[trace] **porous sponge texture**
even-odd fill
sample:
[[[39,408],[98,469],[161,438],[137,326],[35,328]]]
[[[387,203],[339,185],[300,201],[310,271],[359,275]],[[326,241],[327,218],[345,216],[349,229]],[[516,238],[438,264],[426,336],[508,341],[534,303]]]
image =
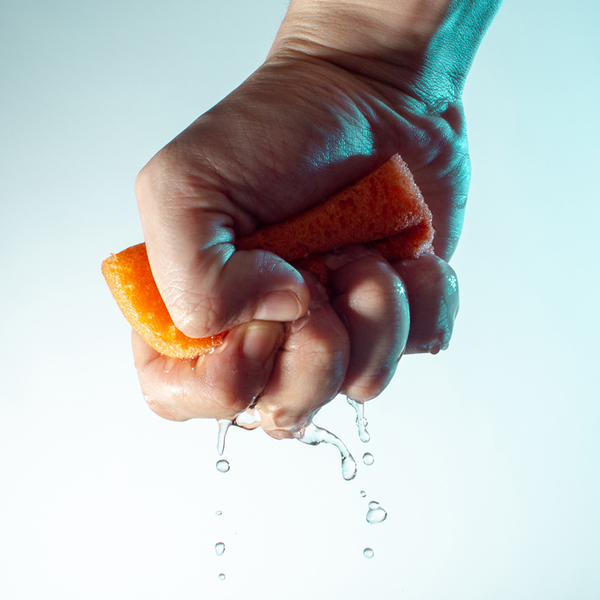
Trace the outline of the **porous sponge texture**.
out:
[[[426,225],[421,234],[429,236],[427,240],[421,235],[409,253],[415,257],[421,252],[423,243],[430,247],[433,237],[432,216],[407,166],[398,154],[354,185],[343,190],[323,203],[285,221],[263,227],[251,235],[239,240],[236,245],[239,250],[257,249],[268,250],[290,262],[312,255],[324,253],[349,244],[366,243],[396,235],[411,228]]]
[[[146,245],[142,243],[128,248],[117,254],[109,257],[102,264],[102,272],[115,299],[125,317],[136,331],[146,342],[160,353],[174,358],[187,359],[194,358],[208,353],[223,343],[226,332],[206,338],[190,338],[177,329],[159,292],[152,274],[146,250]]]

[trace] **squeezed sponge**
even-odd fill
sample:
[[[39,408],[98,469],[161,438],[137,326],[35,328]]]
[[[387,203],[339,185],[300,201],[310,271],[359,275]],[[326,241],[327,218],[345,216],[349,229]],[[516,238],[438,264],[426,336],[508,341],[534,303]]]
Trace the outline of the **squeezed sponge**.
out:
[[[354,185],[343,190],[323,203],[291,219],[263,227],[252,234],[237,241],[236,250],[266,250],[276,254],[296,267],[311,270],[327,287],[329,270],[325,263],[325,254],[348,244],[369,243],[389,261],[416,258],[426,251],[431,251],[434,233],[431,214],[408,168],[399,156],[395,155],[389,161]],[[176,328],[161,297],[152,275],[144,243],[138,244],[108,258],[102,264],[102,271],[112,293],[127,320],[145,341],[160,353],[174,358],[191,359],[208,353],[223,343],[226,332],[206,338],[189,338]]]
[[[221,344],[227,332],[206,338],[190,338],[177,329],[159,292],[152,274],[146,250],[145,244],[138,244],[106,259],[102,264],[102,271],[112,293],[127,320],[142,338],[151,346],[162,354],[180,359],[193,358],[210,352]]]

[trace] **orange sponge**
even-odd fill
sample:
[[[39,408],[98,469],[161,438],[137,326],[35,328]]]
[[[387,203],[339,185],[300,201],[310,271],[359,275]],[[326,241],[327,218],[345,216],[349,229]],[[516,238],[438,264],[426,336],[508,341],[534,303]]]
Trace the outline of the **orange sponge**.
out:
[[[261,249],[275,253],[298,268],[304,268],[313,271],[325,285],[329,274],[323,254],[349,244],[369,243],[389,261],[418,257],[423,251],[431,251],[433,238],[432,216],[406,165],[397,154],[374,172],[317,206],[286,221],[266,226],[237,242],[237,250]],[[144,244],[139,244],[110,257],[103,262],[102,271],[117,303],[132,326],[148,344],[164,355],[182,359],[195,358],[222,344],[226,332],[208,338],[194,339],[186,336],[176,329],[153,279]]]
[[[177,329],[159,292],[152,274],[144,243],[127,248],[116,255],[112,255],[102,263],[102,272],[116,301],[130,324],[147,343],[162,354],[181,359],[192,358],[209,353],[213,348],[222,344],[226,332],[206,338],[190,338]]]

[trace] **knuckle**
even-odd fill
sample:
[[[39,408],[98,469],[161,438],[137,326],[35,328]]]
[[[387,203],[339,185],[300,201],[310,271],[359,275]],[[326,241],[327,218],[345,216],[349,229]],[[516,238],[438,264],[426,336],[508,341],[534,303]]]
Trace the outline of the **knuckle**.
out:
[[[344,386],[343,390],[346,395],[357,401],[364,402],[374,399],[381,394],[389,382],[389,377],[382,375],[372,377],[363,377],[356,381],[348,385]]]
[[[191,336],[205,337],[219,333],[225,328],[225,312],[222,302],[206,293],[200,293],[195,291],[186,277],[172,277],[163,292],[163,298],[176,327]]]
[[[165,155],[160,150],[139,172],[135,181],[135,190],[138,201],[144,201],[151,195],[150,192],[158,186],[169,172],[169,166],[163,157]]]
[[[358,306],[362,306],[366,309],[377,314],[395,312],[406,297],[404,286],[399,276],[386,265],[380,264],[380,271],[365,279],[363,283],[353,293],[353,303]]]
[[[174,141],[163,148],[140,170],[135,181],[135,191],[139,203],[143,204],[159,197],[164,204],[175,205],[178,200],[186,200],[194,195],[197,185],[196,179],[193,175],[194,170],[187,155],[179,148],[179,144]]]
[[[238,394],[232,393],[232,391],[225,388],[217,388],[219,387],[213,389],[213,393],[211,397],[212,412],[215,414],[222,415],[229,418],[233,418],[245,410],[251,402],[251,397],[243,398]]]

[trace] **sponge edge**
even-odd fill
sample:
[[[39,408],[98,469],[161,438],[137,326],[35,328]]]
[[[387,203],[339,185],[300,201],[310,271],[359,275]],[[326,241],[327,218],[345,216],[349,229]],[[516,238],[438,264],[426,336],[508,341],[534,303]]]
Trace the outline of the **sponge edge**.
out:
[[[425,252],[433,252],[433,243],[434,231],[430,223],[424,221],[394,236],[376,241],[368,244],[373,248],[389,262],[417,258]],[[297,269],[303,269],[312,271],[331,294],[330,283],[330,270],[326,263],[326,253],[306,257],[290,263]]]
[[[102,272],[116,301],[127,320],[142,338],[151,346],[162,354],[179,359],[191,359],[211,352],[223,343],[226,332],[206,338],[190,338],[176,328],[155,283],[150,267],[145,244],[138,244],[106,259],[102,264]]]
[[[333,196],[323,203],[285,221],[265,226],[248,236],[239,240],[236,245],[238,250],[260,249],[269,251],[290,262],[310,256],[327,252],[346,245],[371,242],[391,237],[419,226],[426,228],[421,230],[428,238],[427,242],[423,239],[418,245],[423,247],[412,252],[422,253],[425,246],[430,246],[433,239],[432,215],[408,167],[399,155],[394,155],[390,160],[356,183]]]
[[[397,155],[374,172],[317,206],[296,217],[264,227],[237,242],[237,250],[266,250],[276,254],[296,267],[311,270],[327,287],[329,274],[324,254],[348,244],[369,243],[389,261],[416,258],[426,251],[433,251],[432,243],[434,234],[431,213],[403,160]],[[154,281],[144,244],[138,244],[106,259],[102,265],[102,271],[112,293],[127,320],[145,341],[163,355],[181,359],[192,359],[209,353],[222,344],[227,332],[205,338],[189,338],[175,327]]]

